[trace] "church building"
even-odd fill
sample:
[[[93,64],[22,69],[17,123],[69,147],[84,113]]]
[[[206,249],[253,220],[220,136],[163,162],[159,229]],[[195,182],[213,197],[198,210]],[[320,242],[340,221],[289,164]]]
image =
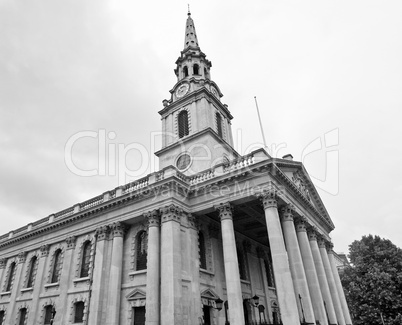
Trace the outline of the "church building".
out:
[[[340,279],[329,233],[334,229],[334,225],[304,166],[289,154],[281,159],[272,157],[262,148],[242,157],[234,148],[231,126],[232,115],[227,105],[222,103],[222,91],[211,75],[212,65],[200,48],[193,20],[189,12],[186,23],[184,47],[175,63],[176,83],[170,91],[170,99],[164,101],[160,112],[163,133],[162,148],[155,153],[159,158],[159,170],[137,180],[106,192],[23,227],[0,236],[0,325],[75,324],[104,325],[200,325],[298,324],[343,325],[352,324]]]

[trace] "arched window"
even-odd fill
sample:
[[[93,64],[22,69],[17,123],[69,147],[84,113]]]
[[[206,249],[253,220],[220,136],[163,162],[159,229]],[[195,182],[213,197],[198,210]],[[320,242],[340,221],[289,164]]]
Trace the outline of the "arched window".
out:
[[[84,312],[85,306],[84,302],[80,301],[74,304],[74,323],[83,323],[84,316]]]
[[[90,241],[86,241],[83,246],[82,249],[81,265],[80,272],[80,276],[81,278],[90,276],[89,275],[90,265],[91,245],[91,243]]]
[[[29,271],[28,276],[27,283],[26,287],[29,288],[33,287],[35,279],[35,276],[37,264],[37,257],[35,256],[33,256],[30,261],[29,267]]]
[[[199,68],[198,64],[194,64],[193,69],[193,74],[195,75],[199,75]]]
[[[14,275],[16,264],[15,262],[12,262],[9,268],[9,271],[7,280],[6,289],[5,291],[7,292],[11,291],[12,288]]]
[[[188,77],[189,73],[188,72],[188,68],[186,65],[183,69],[184,77]]]
[[[207,269],[206,255],[206,251],[205,238],[202,232],[200,231],[198,234],[199,255],[200,264],[200,268],[205,269]]]
[[[181,138],[189,134],[188,117],[188,112],[185,110],[184,110],[180,112],[178,116],[178,128],[179,138]]]
[[[20,325],[24,325],[26,320],[27,314],[27,309],[25,308],[21,308],[19,311],[19,319],[18,324]]]
[[[58,249],[54,254],[54,259],[52,269],[51,283],[55,283],[59,282],[59,278],[61,269],[62,261],[62,253],[61,249]]]
[[[237,247],[238,266],[239,267],[240,279],[245,280],[247,280],[246,273],[246,262],[242,250]]]
[[[53,317],[53,306],[51,305],[47,305],[45,308],[45,312],[44,323],[45,325],[47,324],[51,324],[51,321]]]
[[[218,135],[222,138],[223,137],[222,126],[222,118],[220,114],[218,113],[216,113],[216,119],[217,127],[217,131]]]
[[[147,268],[147,235],[146,231],[142,231],[137,235],[136,242],[136,270],[143,270]]]

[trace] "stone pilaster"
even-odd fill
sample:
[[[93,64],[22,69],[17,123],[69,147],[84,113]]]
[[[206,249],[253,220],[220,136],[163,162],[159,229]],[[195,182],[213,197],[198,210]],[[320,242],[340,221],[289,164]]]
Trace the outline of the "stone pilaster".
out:
[[[73,262],[74,252],[76,244],[76,236],[70,236],[65,239],[66,243],[66,247],[63,252],[63,261],[61,273],[59,281],[59,288],[61,292],[67,292],[72,282],[72,275],[74,274],[73,270],[76,264]],[[61,322],[66,323],[70,316],[70,302],[67,295],[62,295],[60,300],[60,304],[61,308],[60,313],[63,313]],[[56,314],[56,317],[60,316],[60,314]]]
[[[328,256],[331,267],[336,285],[338,292],[339,297],[342,308],[343,314],[347,325],[352,325],[352,321],[350,315],[349,309],[347,303],[342,285],[339,275],[338,270],[336,266],[334,257],[333,252],[333,246],[334,245],[330,244],[330,249],[328,252]]]
[[[317,232],[312,228],[308,228],[308,235],[311,249],[315,265],[318,278],[320,285],[320,287],[324,302],[324,305],[329,323],[329,324],[334,325],[332,324],[337,324],[337,320],[329,287],[323,263],[317,241]]]
[[[233,208],[229,202],[215,206],[215,209],[219,211],[219,215],[221,222],[222,240],[224,260],[225,275],[227,292],[229,309],[228,309],[230,325],[244,325],[245,323],[243,309],[242,293],[237,254],[234,230],[233,221]]]
[[[178,207],[172,204],[161,209],[161,241],[164,243],[161,246],[161,271],[161,325],[181,324],[182,320],[182,308],[180,299],[182,283],[181,274],[181,224],[182,210]]]
[[[106,324],[109,325],[118,325],[120,320],[121,291],[122,277],[123,255],[123,243],[125,231],[125,225],[119,222],[116,222],[110,225],[111,233],[113,237],[111,261],[109,278],[108,303],[107,317]]]
[[[328,325],[328,320],[326,314],[319,282],[317,274],[313,257],[310,246],[306,228],[305,219],[303,218],[298,218],[296,221],[296,230],[306,276],[313,308],[316,321],[319,321],[321,325]]]
[[[3,282],[3,276],[7,261],[7,259],[5,258],[1,258],[0,261],[0,286]]]
[[[189,323],[196,324],[200,321],[199,320],[202,315],[201,303],[200,286],[200,267],[198,237],[199,228],[197,220],[194,215],[188,214],[188,219],[190,246],[190,256],[191,284],[191,293],[190,316],[191,322]]]
[[[346,325],[345,320],[342,309],[337,289],[332,271],[329,260],[327,251],[326,242],[323,240],[319,240],[319,247],[327,279],[330,290],[333,303],[338,322],[339,325]]]
[[[314,324],[315,322],[315,316],[314,314],[309,290],[305,273],[301,254],[295,228],[293,218],[293,213],[294,207],[289,204],[281,209],[281,218],[285,241],[289,258],[290,267],[296,296],[296,301],[298,302],[299,314],[301,321]]]
[[[160,325],[160,218],[158,210],[154,210],[143,215],[148,220],[148,240],[147,263],[146,293],[146,325]]]
[[[35,282],[33,287],[32,298],[33,296],[32,303],[31,318],[36,321],[39,313],[39,297],[42,290],[45,277],[40,275],[46,274],[46,264],[47,258],[49,254],[49,245],[42,245],[40,248],[40,255],[37,262],[38,263],[37,268]]]
[[[277,294],[281,317],[284,325],[292,325],[300,323],[297,304],[290,269],[288,255],[286,251],[282,230],[277,207],[276,195],[276,191],[274,188],[270,188],[263,193],[260,197],[262,201],[265,213],[266,223],[271,252]]]
[[[109,232],[109,227],[105,225],[97,228],[95,232],[96,241],[95,244],[95,248],[94,265],[92,281],[91,288],[91,298],[90,303],[88,320],[88,324],[99,324],[101,323],[104,294],[105,272],[104,273],[105,265],[106,245],[105,245]]]

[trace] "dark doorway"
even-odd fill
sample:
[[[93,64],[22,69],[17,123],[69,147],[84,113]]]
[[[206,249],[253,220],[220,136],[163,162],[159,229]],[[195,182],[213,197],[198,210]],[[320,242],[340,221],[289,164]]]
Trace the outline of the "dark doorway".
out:
[[[145,325],[145,307],[143,306],[139,307],[134,307],[133,310],[133,325]]]
[[[207,306],[208,305],[203,305],[203,312],[204,324],[207,325],[211,325],[211,315],[210,310],[211,312],[211,307]]]

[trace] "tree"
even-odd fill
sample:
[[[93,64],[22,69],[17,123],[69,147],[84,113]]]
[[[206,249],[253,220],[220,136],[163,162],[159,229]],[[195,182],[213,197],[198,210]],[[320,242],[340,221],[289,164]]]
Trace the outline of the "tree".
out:
[[[355,325],[377,325],[382,324],[382,318],[385,325],[402,325],[402,250],[396,246],[389,240],[380,238],[379,236],[368,235],[359,240],[354,241],[349,247],[349,258],[352,265],[345,269],[341,277],[351,314]]]

